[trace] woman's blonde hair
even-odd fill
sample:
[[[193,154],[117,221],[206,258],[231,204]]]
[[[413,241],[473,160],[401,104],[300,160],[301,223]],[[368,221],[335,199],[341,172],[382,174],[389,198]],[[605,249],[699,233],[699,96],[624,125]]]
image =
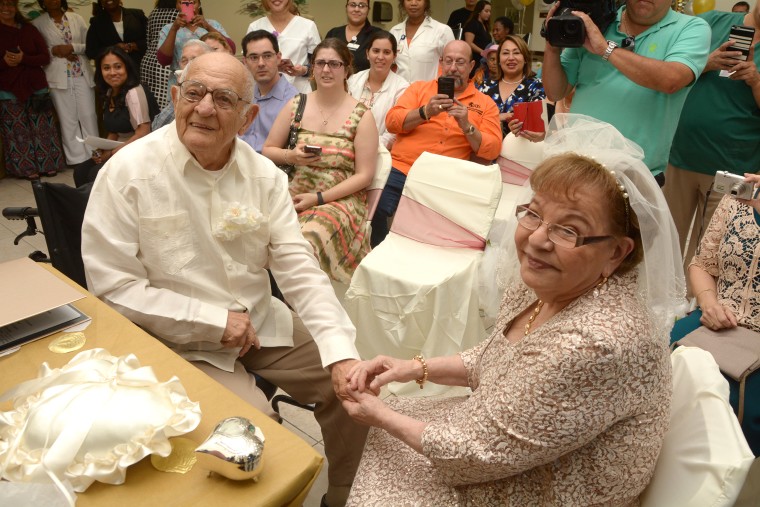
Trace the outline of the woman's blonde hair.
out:
[[[617,272],[623,274],[637,266],[643,260],[643,245],[638,220],[617,180],[608,169],[590,158],[573,153],[564,153],[547,159],[534,170],[530,177],[531,188],[536,192],[556,197],[563,197],[571,201],[576,201],[575,192],[580,188],[596,190],[607,209],[611,234],[620,237],[630,237],[634,242],[634,248],[618,267]]]

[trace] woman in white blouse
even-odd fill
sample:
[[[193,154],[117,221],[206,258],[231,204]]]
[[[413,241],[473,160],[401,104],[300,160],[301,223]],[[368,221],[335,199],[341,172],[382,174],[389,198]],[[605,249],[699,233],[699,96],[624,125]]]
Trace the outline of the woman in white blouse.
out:
[[[399,9],[408,16],[405,20],[391,28],[390,32],[395,36],[399,44],[399,51],[397,57],[398,74],[411,83],[415,81],[428,81],[438,77],[439,60],[447,43],[455,39],[450,27],[433,19],[429,16],[430,8],[430,0],[399,0]]]
[[[293,0],[261,0],[262,6],[267,13],[267,15],[254,21],[248,26],[247,33],[257,30],[262,29],[274,34],[277,38],[282,57],[279,69],[300,93],[311,93],[311,85],[309,81],[309,71],[308,63],[315,48],[321,40],[316,24],[312,21],[300,16],[297,8]]]
[[[86,43],[87,26],[82,17],[73,12],[69,12],[67,0],[38,0],[43,12],[33,23],[45,40],[51,53],[50,63],[44,68],[54,106],[60,121],[62,142],[67,165],[74,166],[88,161],[91,156],[90,149],[76,139],[76,137],[98,136],[98,131],[93,78],[88,59],[84,56]]]
[[[371,68],[352,75],[348,80],[349,93],[357,100],[363,103],[372,110],[380,137],[381,142],[389,151],[395,139],[395,135],[388,132],[385,125],[385,118],[388,111],[396,102],[409,85],[408,81],[391,70],[394,61],[397,53],[397,41],[392,34],[383,30],[378,30],[371,35],[367,42],[367,48],[366,55]]]

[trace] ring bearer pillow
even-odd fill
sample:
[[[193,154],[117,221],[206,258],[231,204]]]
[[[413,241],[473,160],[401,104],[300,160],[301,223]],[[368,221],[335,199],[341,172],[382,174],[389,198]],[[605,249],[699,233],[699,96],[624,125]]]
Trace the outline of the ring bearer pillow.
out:
[[[191,432],[199,424],[201,416],[199,404],[189,400],[184,388],[176,377],[162,383],[158,382],[151,367],[141,367],[135,355],[113,357],[105,349],[94,349],[78,353],[65,367],[53,369],[43,362],[38,378],[20,384],[0,396],[0,403],[13,399],[13,410],[0,413],[0,478],[17,482],[53,482],[60,486],[60,481],[69,480],[76,492],[85,491],[95,480],[110,484],[121,484],[125,481],[126,468],[150,454],[169,455],[172,447],[167,438]]]

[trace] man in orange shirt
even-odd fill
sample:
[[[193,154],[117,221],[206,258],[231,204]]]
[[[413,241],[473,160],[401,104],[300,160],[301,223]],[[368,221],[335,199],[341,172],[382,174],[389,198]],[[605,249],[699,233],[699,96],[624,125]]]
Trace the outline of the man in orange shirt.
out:
[[[379,201],[372,223],[371,246],[377,246],[388,233],[387,221],[397,208],[409,169],[417,158],[424,151],[460,159],[476,158],[491,161],[499,155],[502,139],[498,108],[493,100],[477,90],[469,80],[469,75],[476,62],[472,58],[471,48],[463,41],[454,40],[446,45],[441,59],[442,75],[455,78],[454,98],[438,93],[438,80],[413,82],[386,116],[387,131],[398,135],[391,151],[393,167]]]

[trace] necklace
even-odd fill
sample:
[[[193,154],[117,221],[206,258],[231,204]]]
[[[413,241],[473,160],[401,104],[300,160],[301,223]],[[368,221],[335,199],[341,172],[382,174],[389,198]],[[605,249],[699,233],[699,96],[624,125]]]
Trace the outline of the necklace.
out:
[[[529,333],[532,325],[534,321],[539,314],[544,304],[543,300],[538,300],[536,307],[524,327],[524,336],[527,336]]]
[[[509,81],[503,78],[500,80],[506,84],[518,84],[522,82],[522,77],[520,80],[514,81]]]
[[[342,105],[345,100],[345,96],[338,105],[338,106],[333,109],[328,116],[325,116],[324,112],[320,105],[319,106],[319,102],[317,102],[317,106],[321,115],[323,119],[322,123],[323,127],[326,127],[330,119],[335,113]]]

